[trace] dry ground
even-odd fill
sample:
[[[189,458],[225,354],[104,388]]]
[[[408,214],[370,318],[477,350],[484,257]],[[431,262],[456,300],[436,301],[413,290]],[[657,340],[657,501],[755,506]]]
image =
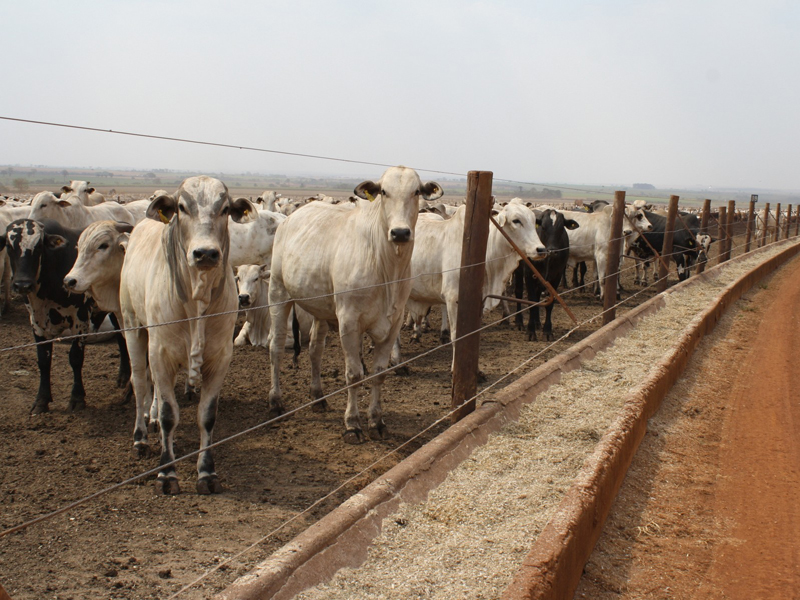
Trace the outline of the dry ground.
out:
[[[800,493],[800,372],[795,365],[800,346],[800,319],[795,315],[800,296],[800,260],[796,259],[740,300],[701,344],[687,370],[650,421],[648,432],[633,462],[602,535],[585,571],[575,598],[607,599],[787,599],[800,597],[800,513],[797,502]]]

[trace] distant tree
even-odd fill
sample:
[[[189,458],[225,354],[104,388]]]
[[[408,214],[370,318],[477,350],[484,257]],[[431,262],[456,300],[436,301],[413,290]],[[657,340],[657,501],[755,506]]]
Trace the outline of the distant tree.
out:
[[[64,170],[61,171],[60,174],[64,179],[68,179],[67,178],[69,174],[68,171],[64,169]]]
[[[155,179],[157,178],[154,172],[149,172],[143,175],[145,176],[142,177],[149,179]]]
[[[23,178],[14,178],[12,182],[13,188],[17,191],[21,193],[27,192],[29,188],[29,183],[27,179]]]

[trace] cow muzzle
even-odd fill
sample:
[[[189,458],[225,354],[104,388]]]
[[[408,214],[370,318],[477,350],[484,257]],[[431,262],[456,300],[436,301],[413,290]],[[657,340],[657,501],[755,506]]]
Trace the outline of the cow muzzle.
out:
[[[239,303],[240,307],[244,308],[249,307],[251,303],[250,296],[249,294],[241,294],[237,297],[239,298]]]
[[[14,291],[20,294],[28,294],[34,291],[35,283],[29,280],[15,280],[12,285]]]
[[[63,284],[66,291],[71,292],[75,292],[75,289],[78,283],[77,279],[68,277],[64,279]]]
[[[209,269],[217,266],[221,258],[221,254],[219,250],[214,248],[198,248],[192,251],[192,257],[194,260],[194,266],[195,266],[201,269]]]
[[[390,230],[391,240],[396,243],[406,243],[410,241],[411,237],[411,230],[408,228],[395,228]]]

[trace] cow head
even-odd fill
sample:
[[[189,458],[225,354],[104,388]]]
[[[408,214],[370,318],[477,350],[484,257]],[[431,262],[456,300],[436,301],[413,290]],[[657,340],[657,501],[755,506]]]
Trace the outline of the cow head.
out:
[[[653,227],[646,215],[643,207],[629,206],[625,206],[625,217],[623,220],[623,235],[626,236],[636,233],[638,237],[638,232],[647,232],[652,231]],[[604,209],[611,214],[613,211],[613,206],[608,206]]]
[[[51,192],[46,191],[36,194],[31,204],[31,210],[29,218],[35,220],[40,221],[44,219],[49,219],[61,222],[64,209],[68,209],[72,206],[72,202],[68,198],[67,194],[62,193],[61,197],[57,197]]]
[[[548,252],[563,250],[568,249],[569,245],[569,239],[565,230],[573,230],[579,228],[579,223],[575,220],[566,218],[563,213],[553,209],[547,209],[544,211],[536,211],[536,220],[537,232],[542,243]]]
[[[269,266],[265,265],[241,265],[236,270],[236,277],[239,293],[239,303],[240,307],[245,308],[255,305],[257,306],[267,301],[267,287],[270,274]]]
[[[119,280],[128,237],[133,228],[132,225],[110,221],[99,221],[90,224],[82,233],[78,241],[78,256],[75,263],[69,273],[64,277],[64,286],[67,291],[73,293],[85,293],[92,287]]]
[[[431,181],[422,184],[416,172],[410,168],[400,166],[388,168],[377,182],[365,181],[356,186],[353,194],[363,199],[379,202],[388,236],[388,241],[397,244],[404,244],[412,241],[418,214],[419,201],[420,196],[426,200],[436,200],[444,194],[440,184]]]
[[[147,217],[168,224],[172,236],[181,250],[189,267],[201,270],[209,270],[217,268],[226,262],[229,243],[228,232],[228,217],[239,223],[249,222],[257,218],[256,208],[245,198],[231,199],[225,184],[218,180],[207,176],[186,178],[174,195],[162,194],[153,200],[147,210]]]
[[[536,216],[531,210],[523,205],[509,203],[496,214],[495,219],[500,227],[532,261],[544,260],[547,254],[546,249],[540,239],[536,229]]]
[[[14,221],[8,225],[1,247],[6,247],[12,270],[12,288],[19,294],[29,294],[35,292],[40,279],[43,254],[46,248],[55,250],[66,246],[67,240],[59,235],[47,234],[42,223],[28,219]]]

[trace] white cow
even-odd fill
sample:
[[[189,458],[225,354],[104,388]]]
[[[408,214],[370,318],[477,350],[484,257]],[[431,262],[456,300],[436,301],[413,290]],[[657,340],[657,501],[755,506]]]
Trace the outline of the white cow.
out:
[[[269,265],[241,265],[236,270],[236,280],[239,293],[239,307],[247,309],[245,315],[245,322],[234,342],[234,346],[241,346],[249,343],[256,346],[269,347],[270,319],[268,301]],[[301,342],[308,342],[313,319],[307,312],[296,306],[292,309],[297,312],[298,322],[300,328]],[[285,348],[292,348],[294,344],[294,336],[291,330],[292,314],[287,323],[287,334]]]
[[[422,184],[415,170],[404,167],[391,167],[376,182],[364,181],[354,189],[356,196],[372,202],[351,207],[313,202],[302,208],[280,225],[276,234],[269,290],[273,335],[270,346],[272,377],[270,407],[272,411],[281,411],[280,364],[285,342],[287,317],[294,302],[314,316],[309,351],[311,366],[311,394],[315,399],[323,396],[320,376],[321,358],[329,322],[337,321],[345,360],[347,385],[357,384],[364,376],[361,355],[363,334],[368,332],[374,344],[373,372],[379,375],[371,384],[371,400],[368,412],[368,423],[371,437],[385,437],[386,429],[382,416],[380,393],[393,346],[401,327],[403,310],[411,288],[409,276],[418,212],[418,196],[433,200],[442,196],[442,189],[435,181]],[[348,390],[344,440],[349,443],[358,443],[364,440],[358,408],[358,385]],[[324,403],[316,403],[316,410],[325,410]]]
[[[567,230],[569,238],[570,249],[568,267],[573,267],[580,261],[594,262],[595,272],[598,276],[600,299],[604,298],[604,282],[608,269],[608,246],[612,233],[613,206],[609,205],[596,212],[589,213],[577,211],[560,211],[566,218],[574,220],[579,224],[578,228]],[[623,221],[623,239],[624,246],[620,256],[624,256],[626,249],[638,235],[633,225],[641,232],[652,231],[652,226],[644,213],[644,209],[626,205]]]
[[[274,191],[268,190],[262,193],[262,195],[257,198],[256,201],[260,208],[274,212],[277,212],[276,204],[280,195]]]
[[[267,210],[257,210],[252,221],[244,223],[238,223],[231,219],[229,223],[230,250],[229,259],[229,264],[234,267],[247,264],[258,264],[271,265],[273,244],[278,225],[286,219],[285,215]]]
[[[229,247],[228,229],[229,215],[238,222],[253,217],[256,209],[247,199],[232,201],[225,185],[217,179],[201,176],[186,179],[174,195],[162,195],[153,200],[146,220],[136,226],[130,237],[121,275],[120,304],[125,328],[134,328],[187,319],[196,319],[148,329],[137,329],[126,332],[137,405],[134,447],[140,456],[149,454],[144,406],[149,405],[151,391],[147,383],[148,356],[154,384],[161,394],[159,416],[163,464],[174,459],[173,438],[179,417],[174,391],[177,375],[184,366],[188,369],[187,384],[201,391],[198,412],[201,452],[198,457],[197,493],[219,493],[222,489],[215,471],[213,457],[206,449],[211,442],[220,391],[232,357],[233,337],[238,301],[233,272],[227,262]],[[166,494],[180,493],[175,466],[166,466],[158,474],[157,489]],[[224,312],[214,317],[194,318]]]
[[[60,191],[62,196],[67,195],[76,195],[85,206],[93,206],[105,202],[105,197],[93,188],[89,186],[89,182],[86,181],[72,180],[69,185],[62,186]]]
[[[62,194],[61,198],[57,198],[52,192],[45,191],[39,193],[35,196],[31,206],[29,218],[33,220],[52,219],[67,228],[81,230],[93,222],[103,220],[111,220],[123,223],[135,224],[135,220],[131,213],[118,203],[110,201],[94,206],[85,206],[78,195],[73,192]]]
[[[453,340],[458,336],[456,331],[460,269],[466,208],[463,204],[449,220],[422,219],[418,222],[416,234],[417,238],[411,269],[413,278],[412,288],[407,305],[410,313],[416,321],[415,332],[419,329],[420,320],[432,305],[446,304],[447,310],[442,312],[452,328]],[[502,294],[506,283],[517,267],[521,258],[493,224],[489,230],[482,296]],[[537,234],[535,213],[523,205],[509,203],[498,212],[495,218],[501,227],[532,261],[546,259],[546,251]],[[484,304],[484,312],[498,306],[499,300],[487,298]]]

